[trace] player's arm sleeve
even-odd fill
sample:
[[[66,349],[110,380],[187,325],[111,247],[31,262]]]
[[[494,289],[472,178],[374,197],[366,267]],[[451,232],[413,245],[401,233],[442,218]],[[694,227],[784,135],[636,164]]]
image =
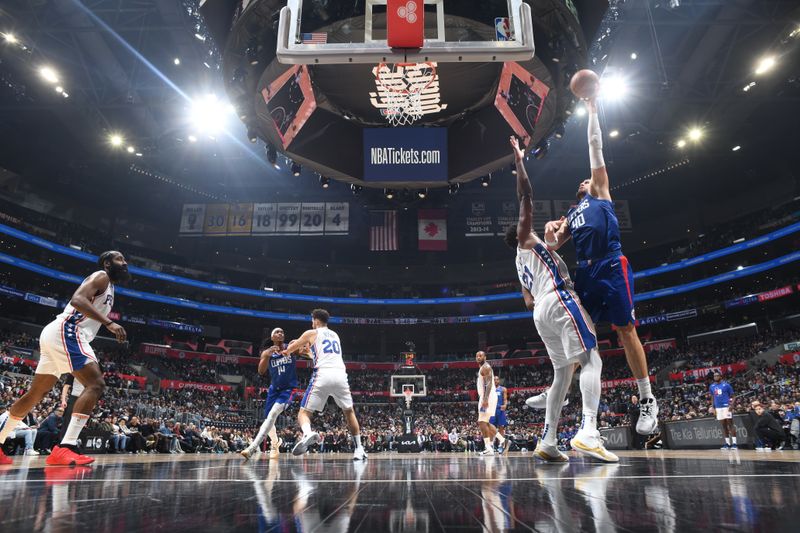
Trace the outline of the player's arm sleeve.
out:
[[[598,114],[596,106],[591,106],[589,115],[588,128],[588,137],[591,172],[591,186],[596,197],[604,199],[610,199],[609,180],[603,156],[602,132],[600,127]]]

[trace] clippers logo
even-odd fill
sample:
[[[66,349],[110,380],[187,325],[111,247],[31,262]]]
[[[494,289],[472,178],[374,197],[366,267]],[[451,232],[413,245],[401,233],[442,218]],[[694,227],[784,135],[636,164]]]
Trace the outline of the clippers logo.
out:
[[[397,14],[400,18],[405,19],[408,23],[413,24],[417,21],[417,3],[413,1],[409,1],[405,6],[400,6],[397,10]]]

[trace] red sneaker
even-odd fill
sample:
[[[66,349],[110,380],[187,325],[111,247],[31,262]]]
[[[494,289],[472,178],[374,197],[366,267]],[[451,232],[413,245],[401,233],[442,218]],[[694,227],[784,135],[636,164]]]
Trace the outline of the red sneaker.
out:
[[[64,466],[87,465],[95,461],[95,459],[84,455],[79,454],[66,447],[54,446],[51,453],[46,460],[46,465],[55,466]]]
[[[13,460],[10,457],[6,456],[4,452],[0,448],[0,465],[8,465],[13,464]]]

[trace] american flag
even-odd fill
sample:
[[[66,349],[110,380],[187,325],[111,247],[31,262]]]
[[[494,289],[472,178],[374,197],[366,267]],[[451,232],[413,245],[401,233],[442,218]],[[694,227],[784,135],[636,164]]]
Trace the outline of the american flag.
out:
[[[327,32],[317,32],[315,33],[302,33],[301,36],[302,44],[327,44]]]
[[[397,218],[397,213],[394,209],[384,211],[370,211],[370,251],[394,251],[398,250]]]

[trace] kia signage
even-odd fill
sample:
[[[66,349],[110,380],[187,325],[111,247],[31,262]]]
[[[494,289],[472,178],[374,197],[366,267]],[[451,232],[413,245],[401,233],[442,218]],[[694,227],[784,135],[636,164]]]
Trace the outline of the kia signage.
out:
[[[447,130],[443,128],[369,128],[363,130],[363,146],[364,150],[363,177],[364,181],[393,182],[445,182],[448,178],[447,147]]]
[[[668,448],[675,449],[719,448],[725,443],[721,423],[714,418],[704,418],[674,422],[665,422],[664,427],[664,437]],[[754,439],[754,433],[752,424],[748,415],[734,415],[733,419],[738,441],[739,447],[753,447]]]

